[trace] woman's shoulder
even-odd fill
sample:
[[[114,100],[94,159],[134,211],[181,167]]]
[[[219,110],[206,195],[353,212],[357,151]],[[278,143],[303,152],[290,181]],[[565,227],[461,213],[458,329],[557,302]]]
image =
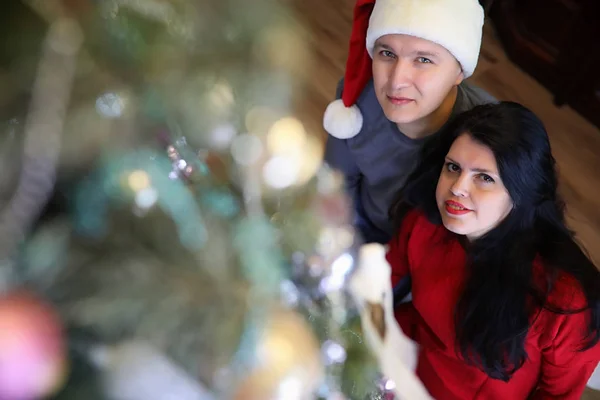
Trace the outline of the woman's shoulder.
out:
[[[413,247],[423,241],[429,242],[440,229],[445,230],[443,226],[432,223],[424,211],[415,208],[408,211],[404,216],[398,230],[390,242],[390,247],[396,247],[398,246],[404,248],[409,247]]]
[[[564,271],[560,271],[551,275],[542,269],[543,265],[538,259],[534,264],[534,272],[537,279],[552,277],[550,289],[546,297],[546,304],[533,317],[532,324],[529,334],[529,342],[543,353],[545,362],[552,366],[561,368],[565,371],[569,368],[580,368],[587,363],[596,364],[600,358],[600,345],[594,339],[594,335],[590,335],[589,325],[591,313],[585,293],[581,284],[574,276]]]
[[[581,283],[572,275],[563,271],[558,272],[548,281],[549,276],[539,261],[536,261],[534,270],[539,283],[542,278],[551,283],[550,289],[547,293],[545,304],[537,318],[537,326],[543,342],[554,343],[565,339],[578,347],[585,341],[587,326],[590,312],[587,299]]]
[[[401,221],[399,229],[389,243],[386,257],[396,275],[403,275],[408,273],[409,263],[422,256],[431,246],[430,241],[438,226],[431,222],[423,211],[418,209],[411,209],[405,213]]]
[[[431,228],[435,228],[439,226],[431,222],[429,218],[424,211],[418,208],[414,208],[408,211],[403,221],[403,226],[405,222],[409,225],[415,226],[417,225],[421,225],[425,227]]]
[[[430,221],[425,212],[420,209],[414,208],[407,212],[403,219],[399,232],[401,236],[409,236],[415,238],[417,238],[423,235],[427,235],[433,232],[439,228],[439,226]]]
[[[572,275],[564,271],[559,270],[551,275],[547,268],[545,268],[543,262],[538,257],[534,264],[534,270],[539,283],[549,290],[547,294],[546,301],[549,307],[564,310],[581,310],[587,308],[587,300],[581,283]]]
[[[552,289],[549,294],[549,299],[550,304],[555,304],[563,309],[572,310],[581,310],[588,307],[588,303],[582,285],[576,278],[569,274],[564,272],[559,272]]]

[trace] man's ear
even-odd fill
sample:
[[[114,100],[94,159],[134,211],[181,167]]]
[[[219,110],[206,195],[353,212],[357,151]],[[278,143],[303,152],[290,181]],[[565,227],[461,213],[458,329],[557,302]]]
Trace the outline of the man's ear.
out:
[[[461,68],[457,76],[455,83],[455,85],[459,85],[465,79],[463,70]]]

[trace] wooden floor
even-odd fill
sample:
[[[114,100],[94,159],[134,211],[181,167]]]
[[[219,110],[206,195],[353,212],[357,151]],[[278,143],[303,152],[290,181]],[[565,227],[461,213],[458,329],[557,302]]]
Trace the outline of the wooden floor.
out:
[[[509,61],[496,37],[492,25],[486,23],[480,61],[476,73],[470,80],[499,99],[517,101],[528,107],[540,117],[546,125],[560,170],[561,191],[568,205],[569,221],[572,227],[596,264],[600,267],[600,131],[568,107],[558,108],[553,105],[550,93],[534,80]],[[303,73],[309,77],[307,86],[298,100],[298,113],[311,131],[326,137],[321,125],[323,111],[334,95],[336,84],[344,72],[351,25],[354,0],[293,0],[296,16],[303,24],[306,30],[302,39],[306,41],[311,57],[311,63]],[[600,393],[595,393],[590,390],[582,398],[587,400],[600,399]]]

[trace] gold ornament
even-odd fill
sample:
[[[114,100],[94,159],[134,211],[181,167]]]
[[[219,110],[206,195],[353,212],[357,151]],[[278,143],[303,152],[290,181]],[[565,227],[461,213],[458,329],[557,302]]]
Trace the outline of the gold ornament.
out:
[[[290,311],[278,309],[268,315],[259,338],[255,356],[255,366],[239,385],[234,396],[235,400],[295,399],[299,400],[312,399],[315,391],[321,380],[323,371],[320,359],[319,345],[310,327],[300,314]]]

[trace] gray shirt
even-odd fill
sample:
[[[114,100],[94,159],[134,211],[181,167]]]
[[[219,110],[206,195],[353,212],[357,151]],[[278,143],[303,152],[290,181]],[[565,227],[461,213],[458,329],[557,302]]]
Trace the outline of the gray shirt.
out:
[[[363,115],[363,126],[358,135],[349,139],[338,139],[329,135],[326,147],[325,160],[331,167],[341,170],[346,178],[346,186],[356,210],[356,224],[366,242],[387,243],[393,234],[393,225],[388,215],[390,206],[417,163],[424,143],[438,133],[421,139],[412,139],[404,135],[398,128],[396,124],[387,119],[376,97],[372,80],[363,91],[356,103]],[[463,82],[458,87],[458,92],[452,115],[468,110],[478,105],[497,101],[493,97],[481,89]],[[336,98],[341,98],[342,80],[338,86]]]

